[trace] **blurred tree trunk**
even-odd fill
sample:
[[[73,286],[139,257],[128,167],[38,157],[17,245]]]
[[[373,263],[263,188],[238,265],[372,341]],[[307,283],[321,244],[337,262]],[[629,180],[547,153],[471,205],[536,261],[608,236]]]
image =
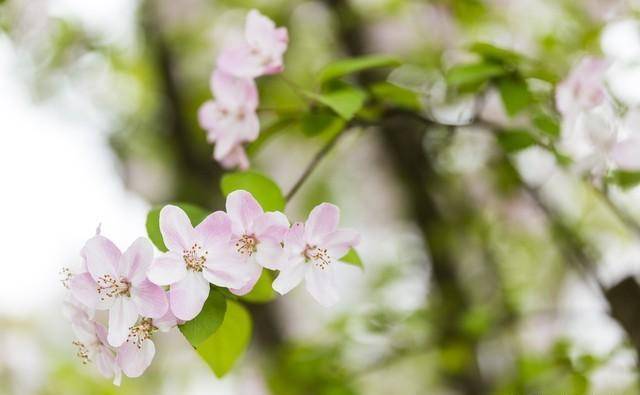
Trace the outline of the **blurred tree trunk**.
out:
[[[409,201],[409,214],[421,231],[429,250],[432,282],[436,292],[430,296],[429,304],[435,315],[434,325],[436,329],[436,344],[443,359],[452,351],[464,353],[465,357],[461,366],[451,367],[441,367],[443,376],[451,387],[470,395],[482,394],[486,392],[486,386],[480,374],[477,359],[477,342],[461,332],[460,323],[470,304],[462,283],[456,270],[455,259],[455,232],[450,228],[455,225],[447,219],[436,202],[447,201],[447,184],[433,168],[430,158],[424,148],[423,139],[426,129],[426,125],[411,114],[395,113],[384,118],[380,128],[380,135],[386,153],[393,163],[397,176],[402,182]],[[359,17],[349,5],[348,0],[325,0],[326,4],[332,8],[338,23],[339,36],[346,50],[350,56],[364,55],[366,42]],[[369,73],[360,73],[359,78],[363,85],[372,82],[376,77]],[[453,210],[465,211],[463,207],[457,207]]]

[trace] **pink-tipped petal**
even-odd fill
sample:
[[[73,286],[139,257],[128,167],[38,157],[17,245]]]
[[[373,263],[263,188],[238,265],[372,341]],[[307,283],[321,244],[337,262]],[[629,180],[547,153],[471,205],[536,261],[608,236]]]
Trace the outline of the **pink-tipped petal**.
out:
[[[333,271],[330,266],[324,270],[313,267],[309,270],[307,272],[305,276],[306,287],[310,294],[323,306],[330,307],[336,303],[339,299],[335,284],[335,281],[333,277]]]
[[[348,229],[341,229],[330,233],[324,237],[321,243],[322,247],[327,249],[329,255],[334,259],[340,259],[352,248],[356,246],[360,240],[360,236],[356,231]]]
[[[101,277],[107,275],[117,278],[117,269],[121,255],[120,250],[108,239],[99,235],[97,235],[88,240],[83,249],[87,262],[87,267],[89,272],[96,281]]]
[[[120,369],[118,366],[114,353],[105,347],[99,347],[99,348],[94,356],[96,366],[101,375],[106,378],[114,377],[114,384],[119,385]]]
[[[211,80],[211,87],[217,102],[232,109],[236,109],[243,108],[250,111],[254,111],[257,107],[258,103],[258,93],[255,81],[251,78],[240,78],[217,68],[212,75]]]
[[[168,300],[165,291],[160,287],[147,280],[145,280],[131,288],[131,297],[135,304],[140,315],[151,318],[160,318],[166,313],[169,308]]]
[[[188,321],[196,317],[201,311],[209,293],[209,284],[204,278],[201,273],[189,271],[185,277],[177,283],[171,286],[169,298],[170,302],[171,310],[176,317],[184,321]]]
[[[229,241],[231,236],[231,221],[226,213],[222,211],[216,211],[205,218],[200,224],[196,226],[196,231],[205,245],[216,244]]]
[[[310,268],[303,263],[299,263],[281,271],[278,276],[274,281],[272,285],[273,289],[280,294],[284,295],[300,284],[304,278],[306,273]]]
[[[98,308],[99,296],[97,290],[97,285],[92,276],[88,273],[81,273],[73,276],[69,283],[70,289],[74,298],[90,309],[94,309]]]
[[[240,296],[244,295],[250,292],[253,288],[257,282],[261,275],[262,271],[262,267],[257,264],[250,261],[248,261],[241,264],[247,267],[248,278],[243,286],[238,288],[230,288],[229,290],[234,294]]]
[[[119,275],[129,280],[130,283],[134,285],[138,284],[146,279],[146,273],[153,260],[153,247],[150,241],[141,237],[136,240],[122,255],[118,269]]]
[[[168,309],[166,313],[160,318],[153,319],[153,325],[158,328],[162,332],[167,332],[178,325],[183,323],[183,321],[176,318],[171,309]]]
[[[255,220],[265,212],[256,200],[249,192],[242,190],[237,190],[227,195],[226,206],[227,211],[232,223],[232,230],[233,234],[238,236],[253,231],[252,227]]]
[[[263,68],[252,53],[252,48],[245,44],[237,46],[224,48],[218,57],[217,62],[218,69],[226,73],[236,77],[249,79],[259,77],[263,72]]]
[[[127,339],[130,327],[134,325],[138,318],[138,312],[135,303],[128,297],[122,296],[116,298],[113,305],[109,311],[109,322],[108,335],[107,339],[109,344],[114,347],[118,347],[124,343]]]
[[[229,154],[220,160],[221,166],[226,169],[232,169],[237,168],[241,170],[246,170],[250,168],[250,163],[247,154],[242,145],[236,145],[229,153]]]
[[[335,231],[338,225],[340,213],[338,207],[329,203],[322,203],[314,208],[311,212],[305,224],[305,239],[309,242],[315,244],[319,243],[326,234]]]
[[[263,267],[268,269],[275,270],[281,269],[286,262],[287,257],[285,251],[280,242],[270,239],[262,239],[258,246],[255,259],[258,264]]]
[[[266,212],[255,220],[253,226],[253,231],[258,238],[259,239],[266,237],[279,241],[283,240],[286,233],[289,229],[290,224],[286,216],[280,212]]]
[[[291,228],[286,232],[284,239],[284,246],[288,253],[293,254],[301,254],[304,249],[305,249],[306,243],[304,239],[305,228],[303,223],[298,222],[293,224]]]
[[[170,251],[156,258],[155,259],[147,272],[148,279],[155,284],[163,286],[172,284],[182,280],[187,275],[187,270],[182,255],[177,252]]]
[[[211,100],[208,100],[199,107],[198,112],[198,119],[200,127],[206,130],[212,130],[216,128],[218,120],[217,113],[217,107],[215,102]]]
[[[226,133],[221,135],[216,139],[216,143],[214,149],[214,159],[217,161],[221,161],[231,153],[234,148],[240,141],[238,137],[231,133]]]
[[[141,344],[140,348],[132,342],[126,342],[118,349],[117,360],[118,364],[126,376],[133,378],[141,376],[150,365],[155,355],[155,346],[152,340],[146,339]]]
[[[166,205],[161,209],[159,223],[161,232],[165,244],[169,250],[180,252],[191,248],[195,236],[195,232],[191,223],[185,212],[179,207],[171,205]]]
[[[630,171],[636,171],[640,170],[640,136],[634,136],[617,143],[614,147],[611,154],[613,160],[620,169]]]

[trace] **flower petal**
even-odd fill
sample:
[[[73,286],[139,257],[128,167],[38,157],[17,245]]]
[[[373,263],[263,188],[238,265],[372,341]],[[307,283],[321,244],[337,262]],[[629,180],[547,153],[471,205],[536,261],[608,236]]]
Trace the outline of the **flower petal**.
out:
[[[227,195],[226,205],[226,209],[232,223],[232,230],[233,234],[238,236],[252,231],[253,222],[264,213],[263,209],[252,195],[248,192],[244,190],[237,190]]]
[[[142,343],[140,348],[132,342],[126,342],[118,349],[117,360],[118,364],[126,376],[134,378],[141,376],[150,365],[155,354],[155,346],[152,340],[146,338]]]
[[[291,255],[301,254],[305,248],[306,244],[304,238],[305,228],[303,223],[298,222],[292,225],[285,235],[284,240],[284,246],[290,256]]]
[[[201,273],[189,271],[185,277],[180,281],[171,286],[169,298],[170,302],[171,310],[176,317],[181,320],[188,321],[196,317],[201,311],[209,293],[209,285]]]
[[[211,130],[216,129],[218,121],[217,111],[217,107],[215,102],[211,100],[208,100],[199,107],[198,114],[198,120],[201,128],[207,130]]]
[[[251,268],[244,260],[241,256],[233,251],[228,251],[224,253],[219,252],[215,257],[210,256],[204,269],[203,274],[207,281],[215,285],[232,289],[240,289],[246,286],[252,277]]]
[[[309,270],[307,272],[305,276],[306,287],[310,294],[322,305],[326,307],[329,307],[335,304],[339,299],[337,291],[332,267],[330,266],[325,269],[320,269],[313,267]]]
[[[169,308],[166,313],[160,318],[153,319],[153,325],[158,328],[162,332],[167,332],[178,325],[184,322],[181,320],[177,319]]]
[[[216,98],[216,102],[234,111],[240,108],[244,108],[250,112],[256,110],[258,103],[258,93],[255,81],[251,78],[241,78],[229,73],[222,69],[218,68],[214,72],[211,77],[211,88]]]
[[[269,239],[262,239],[258,245],[255,257],[256,262],[262,267],[273,270],[278,270],[285,264],[286,258],[286,253],[280,242]]]
[[[258,58],[252,54],[250,47],[245,42],[245,44],[224,48],[221,52],[217,59],[217,66],[219,70],[238,77],[245,78],[254,78],[259,76],[263,73],[264,68],[260,63]]]
[[[137,308],[138,313],[144,317],[155,318],[162,317],[167,311],[169,307],[168,300],[165,291],[160,287],[147,280],[145,280],[137,285],[132,287],[131,292],[131,297]]]
[[[267,212],[255,219],[253,226],[253,231],[260,241],[261,240],[266,237],[267,237],[279,242],[283,241],[285,233],[288,231],[290,225],[287,216],[280,212]]]
[[[131,298],[124,296],[114,298],[114,303],[109,312],[108,343],[114,347],[118,347],[126,341],[129,333],[129,328],[134,325],[138,318],[138,312],[135,304]]]
[[[96,350],[96,354],[92,357],[95,361],[96,366],[98,370],[103,377],[108,378],[114,377],[114,384],[119,385],[118,378],[120,374],[120,369],[116,361],[116,358],[113,352],[106,347],[101,346]]]
[[[119,275],[129,280],[129,282],[135,285],[146,279],[146,273],[153,260],[153,247],[150,241],[141,237],[136,240],[122,255],[118,269]]]
[[[340,213],[338,207],[329,203],[322,203],[314,208],[311,212],[305,224],[305,238],[307,242],[315,244],[319,243],[325,235],[336,230],[337,226],[338,226]]]
[[[108,239],[100,235],[96,235],[87,241],[83,249],[86,258],[88,270],[96,281],[102,276],[109,275],[115,278],[117,273],[117,269],[121,255],[120,250]]]
[[[358,232],[348,229],[341,229],[330,233],[324,237],[321,243],[322,247],[327,249],[329,256],[334,259],[341,259],[348,251],[359,243],[360,239]]]
[[[156,258],[155,259],[147,272],[148,279],[152,282],[158,285],[170,285],[183,279],[187,272],[186,266],[182,257],[178,252],[170,251]]]
[[[300,284],[300,283],[304,278],[307,271],[310,270],[309,266],[301,262],[289,268],[282,270],[274,281],[272,285],[273,289],[280,294],[283,295],[287,293]]]
[[[613,160],[620,169],[630,171],[635,171],[640,170],[640,136],[633,136],[622,141],[616,144],[613,149],[611,155]]]
[[[92,276],[88,273],[80,273],[73,276],[69,283],[70,290],[74,298],[90,309],[96,309],[98,306],[99,296],[97,290],[97,285]]]
[[[245,266],[245,272],[248,276],[246,281],[244,285],[238,288],[228,288],[232,293],[239,296],[245,295],[251,291],[257,282],[261,275],[262,271],[262,267],[256,263],[252,260],[247,260],[246,262],[239,264]]]
[[[245,150],[242,145],[236,145],[226,156],[219,161],[222,167],[226,169],[230,169],[237,168],[241,170],[247,170],[250,166],[249,160]]]
[[[199,237],[203,242],[205,246],[229,241],[231,236],[231,221],[226,213],[222,211],[217,211],[207,216],[195,229]]]
[[[195,236],[195,232],[191,223],[185,212],[179,207],[171,205],[166,205],[161,209],[159,223],[161,232],[165,244],[169,250],[180,252],[187,250],[191,247]]]

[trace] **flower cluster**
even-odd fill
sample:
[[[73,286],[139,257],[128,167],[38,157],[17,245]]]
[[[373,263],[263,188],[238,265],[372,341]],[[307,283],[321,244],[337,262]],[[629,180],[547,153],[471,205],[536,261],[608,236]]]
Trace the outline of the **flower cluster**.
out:
[[[66,282],[71,292],[65,307],[65,314],[70,321],[77,339],[78,355],[84,362],[93,361],[104,376],[113,377],[116,384],[120,382],[122,373],[129,377],[139,377],[150,364],[156,352],[152,337],[158,330],[165,331],[194,318],[201,312],[212,285],[224,288],[237,295],[244,295],[252,290],[264,268],[280,271],[272,286],[279,294],[285,294],[304,280],[308,291],[321,305],[330,306],[338,301],[334,272],[342,257],[359,242],[359,236],[354,230],[338,229],[339,209],[332,204],[322,203],[313,209],[305,223],[291,224],[282,212],[266,212],[249,192],[237,190],[227,196],[226,211],[215,211],[194,228],[185,212],[177,206],[167,205],[160,211],[159,226],[167,251],[155,257],[152,243],[143,237],[137,240],[123,253],[108,239],[98,234],[87,241],[81,252],[82,264],[79,273],[71,274]],[[106,311],[108,323],[106,327],[96,319],[96,311]]]
[[[566,79],[557,86],[556,95],[556,105],[562,116],[562,133],[559,148],[575,160],[577,170],[582,173],[589,173],[598,179],[602,178],[609,169],[632,171],[640,170],[640,134],[636,132],[640,113],[635,109],[622,106],[608,88],[611,76],[609,72],[615,63],[613,60],[588,57],[579,62]]]
[[[245,39],[242,44],[224,48],[217,61],[217,67],[211,76],[210,87],[216,99],[204,103],[199,109],[198,116],[201,127],[206,130],[208,142],[215,143],[214,157],[224,168],[234,168],[247,169],[250,165],[242,144],[256,140],[260,130],[259,120],[256,112],[259,100],[258,93],[254,79],[263,75],[275,74],[283,71],[283,56],[288,46],[288,33],[285,27],[277,28],[274,22],[256,10],[251,10],[247,15],[245,29]]]

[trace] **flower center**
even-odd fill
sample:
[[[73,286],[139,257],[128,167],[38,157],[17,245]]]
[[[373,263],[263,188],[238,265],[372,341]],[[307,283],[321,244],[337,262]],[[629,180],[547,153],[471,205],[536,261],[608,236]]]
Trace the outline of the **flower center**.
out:
[[[81,342],[77,341],[72,342],[72,344],[76,346],[78,350],[76,354],[81,360],[83,364],[86,364],[90,362],[89,354],[87,346]]]
[[[236,242],[235,246],[237,250],[240,254],[246,254],[250,256],[257,251],[257,246],[258,242],[257,238],[253,235],[244,235]]]
[[[123,278],[117,279],[112,276],[108,274],[98,278],[97,283],[97,291],[102,301],[107,297],[109,298],[117,296],[130,296],[130,292],[131,284],[127,280]]]
[[[188,270],[196,272],[202,272],[207,259],[208,251],[204,250],[200,245],[196,243],[188,250],[183,251],[183,259]]]
[[[151,338],[152,333],[158,329],[152,324],[152,320],[149,318],[142,318],[139,323],[129,328],[129,334],[126,342],[130,342],[140,349],[144,341]]]
[[[313,246],[307,245],[304,250],[303,253],[306,262],[311,262],[318,268],[323,270],[327,268],[331,262],[331,257],[327,254],[327,249],[323,249]]]

